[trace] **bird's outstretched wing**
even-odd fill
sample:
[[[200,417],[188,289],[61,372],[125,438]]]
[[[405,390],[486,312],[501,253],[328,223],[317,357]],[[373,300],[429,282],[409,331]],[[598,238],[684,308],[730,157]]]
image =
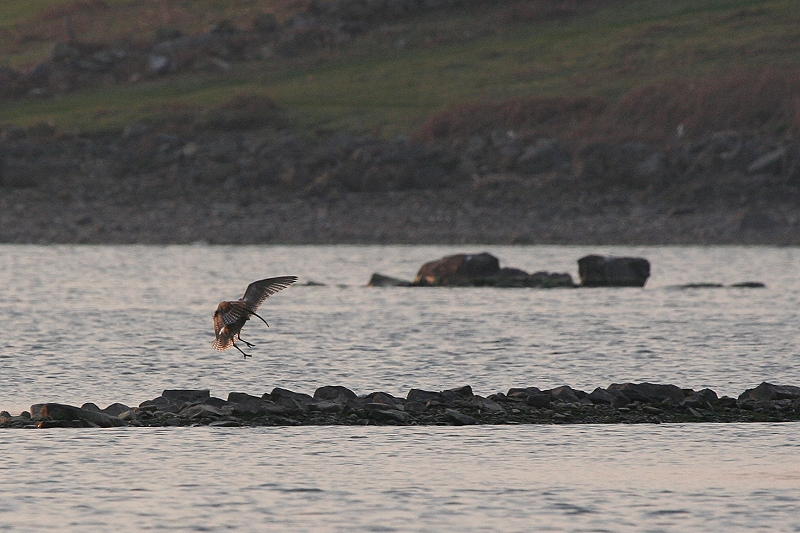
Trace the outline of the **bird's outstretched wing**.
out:
[[[215,335],[219,335],[220,330],[225,326],[231,325],[243,318],[249,316],[247,305],[241,301],[224,301],[219,304],[214,316],[214,321]]]
[[[287,287],[296,282],[298,278],[295,276],[281,276],[255,281],[248,286],[242,299],[245,303],[250,311],[256,311],[266,298],[275,293]]]

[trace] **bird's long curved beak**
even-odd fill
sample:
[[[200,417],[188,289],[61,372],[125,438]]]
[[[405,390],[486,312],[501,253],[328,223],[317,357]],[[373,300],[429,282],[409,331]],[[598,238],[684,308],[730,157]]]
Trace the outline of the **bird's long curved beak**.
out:
[[[256,313],[251,311],[250,313],[255,316],[261,320],[269,327],[269,325],[266,321],[266,320],[261,317],[261,316]]]

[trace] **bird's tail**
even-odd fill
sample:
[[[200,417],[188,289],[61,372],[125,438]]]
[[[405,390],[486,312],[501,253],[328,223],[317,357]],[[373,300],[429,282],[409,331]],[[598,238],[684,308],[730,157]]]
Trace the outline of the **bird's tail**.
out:
[[[233,340],[230,338],[225,338],[219,337],[221,338],[217,338],[211,343],[213,348],[219,351],[223,351],[229,349],[233,344]]]

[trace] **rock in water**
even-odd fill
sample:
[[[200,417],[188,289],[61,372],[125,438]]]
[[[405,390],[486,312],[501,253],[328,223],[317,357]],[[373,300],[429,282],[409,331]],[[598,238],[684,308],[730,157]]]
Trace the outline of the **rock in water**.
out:
[[[388,276],[378,273],[373,273],[367,285],[371,287],[390,287],[395,286],[404,287],[411,286],[411,282],[404,280]]]
[[[426,263],[419,270],[413,284],[422,286],[435,285],[473,285],[475,278],[484,278],[496,275],[500,271],[499,260],[494,256],[486,252],[478,254],[456,254]]]
[[[578,259],[579,273],[582,287],[625,286],[643,287],[650,274],[650,262],[644,258],[630,257],[620,257],[593,255],[589,255]]]
[[[100,427],[116,427],[126,425],[126,422],[115,416],[112,416],[101,412],[63,404],[55,403],[45,403],[31,405],[31,417],[35,420],[42,420],[46,419],[64,421],[71,421],[78,420],[92,423]]]

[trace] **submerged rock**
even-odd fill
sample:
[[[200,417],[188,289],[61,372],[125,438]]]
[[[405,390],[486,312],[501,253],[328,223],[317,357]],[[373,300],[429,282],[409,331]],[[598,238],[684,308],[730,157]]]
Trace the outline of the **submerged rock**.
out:
[[[373,273],[367,285],[371,287],[404,287],[413,285],[410,281],[400,279],[388,276],[378,273]]]

